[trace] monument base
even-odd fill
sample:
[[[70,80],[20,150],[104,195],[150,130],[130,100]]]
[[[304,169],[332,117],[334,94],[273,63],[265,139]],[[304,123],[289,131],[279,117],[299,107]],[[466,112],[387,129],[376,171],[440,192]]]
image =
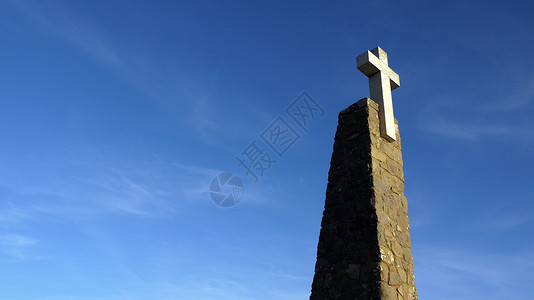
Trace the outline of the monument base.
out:
[[[396,141],[390,142],[380,136],[379,106],[369,98],[365,98],[340,112],[328,180],[325,204],[321,226],[315,271],[310,299],[383,299],[392,300],[417,299],[407,211],[407,200],[404,194],[404,180],[400,138],[398,128],[398,124],[395,119]]]

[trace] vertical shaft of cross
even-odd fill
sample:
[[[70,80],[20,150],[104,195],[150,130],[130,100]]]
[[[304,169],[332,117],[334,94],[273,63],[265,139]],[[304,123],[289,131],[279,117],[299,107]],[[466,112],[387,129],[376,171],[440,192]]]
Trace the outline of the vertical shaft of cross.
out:
[[[395,141],[395,128],[394,119],[392,98],[390,81],[387,75],[383,72],[379,72],[369,77],[370,95],[371,99],[375,100],[379,104],[380,110],[379,108],[380,130],[381,136],[386,138],[391,141]]]

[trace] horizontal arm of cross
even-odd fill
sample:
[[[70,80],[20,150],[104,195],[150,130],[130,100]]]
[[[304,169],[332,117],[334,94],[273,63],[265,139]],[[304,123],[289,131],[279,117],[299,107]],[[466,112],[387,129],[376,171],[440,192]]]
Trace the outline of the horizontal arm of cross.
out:
[[[369,77],[375,74],[380,71],[384,72],[390,80],[391,86],[391,90],[397,89],[400,85],[400,80],[399,75],[394,72],[390,67],[369,51],[364,52],[364,53],[357,57],[357,68],[361,71],[367,76]]]

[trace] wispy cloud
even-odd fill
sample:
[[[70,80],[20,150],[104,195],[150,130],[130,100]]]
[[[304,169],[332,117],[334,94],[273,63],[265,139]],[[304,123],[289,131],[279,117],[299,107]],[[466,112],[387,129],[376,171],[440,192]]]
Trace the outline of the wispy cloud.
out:
[[[476,231],[479,232],[489,231],[494,233],[498,230],[506,231],[507,230],[515,230],[525,228],[526,224],[531,224],[534,220],[534,206],[530,200],[530,195],[526,196],[516,195],[514,196],[510,195],[510,198],[496,203],[488,203],[485,205],[485,209],[479,212],[479,220],[473,224]]]
[[[492,254],[488,249],[473,249],[469,251],[460,249],[425,245],[417,248],[414,254],[416,266],[416,284],[420,283],[429,290],[419,290],[420,297],[436,299],[471,299],[476,298],[477,292],[483,289],[491,289],[495,299],[519,299],[524,295],[528,294],[528,290],[518,288],[528,286],[533,278],[530,270],[534,265],[533,251],[523,251],[519,250],[515,253]]]
[[[12,0],[12,4],[37,24],[40,28],[45,30],[50,33],[56,34],[84,51],[99,61],[118,67],[126,67],[125,63],[116,50],[98,32],[95,28],[86,22],[82,22],[79,16],[76,17],[62,8],[50,2],[36,2],[18,1]]]
[[[466,122],[442,119],[435,117],[427,128],[427,129],[433,133],[451,138],[456,138],[471,141],[475,141],[486,138],[495,137],[509,137],[515,135],[525,130],[521,128],[513,128],[507,125],[477,124],[468,123]]]
[[[514,120],[514,116],[507,118],[500,115],[501,111],[494,109],[481,109],[477,107],[472,107],[467,103],[459,107],[454,103],[450,103],[446,96],[441,96],[444,100],[436,102],[426,107],[422,112],[419,122],[420,126],[426,131],[444,137],[468,141],[477,141],[489,138],[496,139],[522,139],[531,140],[534,136],[534,124],[528,121],[518,122]],[[514,107],[514,109],[522,108],[524,104],[516,104],[507,107],[503,105],[502,109],[508,111]]]
[[[215,103],[211,91],[215,80],[211,74],[217,72],[198,70],[193,71],[177,68],[162,68],[162,63],[156,53],[140,53],[123,37],[113,37],[99,29],[98,25],[85,19],[74,11],[71,11],[55,2],[34,2],[13,0],[9,2],[46,34],[63,40],[104,65],[115,75],[139,91],[157,106],[161,106],[164,113],[172,116],[196,133],[197,138],[209,144],[215,144],[216,133],[220,133],[219,127],[212,120],[217,119],[213,116]],[[175,60],[181,60],[176,56]]]
[[[521,77],[515,81],[515,84],[506,97],[492,101],[481,107],[480,111],[490,113],[507,113],[520,112],[532,109],[534,106],[534,75]]]
[[[20,208],[15,204],[8,201],[4,201],[0,210],[0,226],[6,228],[10,228],[16,226],[20,221],[27,220],[29,217],[24,210]]]
[[[529,142],[534,140],[534,125],[531,115],[534,110],[534,75],[530,72],[521,71],[522,67],[516,65],[510,73],[510,77],[506,82],[506,92],[502,93],[495,86],[493,95],[485,97],[484,102],[479,99],[469,99],[477,96],[464,96],[453,94],[434,95],[435,99],[421,111],[420,120],[420,126],[427,131],[445,137],[467,141],[478,141],[489,138],[525,140]]]
[[[26,260],[32,258],[30,254],[29,248],[34,245],[37,244],[37,240],[28,237],[23,235],[15,234],[8,234],[0,236],[0,251],[12,259],[21,260]]]
[[[79,148],[71,150],[60,151],[45,158],[37,157],[27,162],[27,167],[15,166],[6,166],[0,174],[3,189],[9,192],[12,198],[18,200],[12,202],[0,216],[0,220],[14,222],[17,218],[21,221],[32,219],[35,214],[47,214],[71,220],[85,219],[105,214],[127,214],[148,217],[164,217],[180,212],[187,207],[210,204],[207,190],[211,179],[219,171],[204,167],[185,164],[155,156],[138,161],[123,159],[117,154],[94,153]]]

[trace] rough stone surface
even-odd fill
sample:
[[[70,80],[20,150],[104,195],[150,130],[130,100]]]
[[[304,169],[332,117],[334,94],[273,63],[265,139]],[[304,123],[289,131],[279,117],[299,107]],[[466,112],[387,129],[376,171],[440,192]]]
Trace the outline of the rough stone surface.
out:
[[[365,299],[417,300],[407,211],[407,200],[404,194],[404,181],[400,137],[396,123],[396,141],[390,142],[380,136],[379,121],[379,106],[369,98],[365,98],[340,112],[328,180],[325,203],[317,253],[317,260],[310,299],[316,300],[335,299]]]

